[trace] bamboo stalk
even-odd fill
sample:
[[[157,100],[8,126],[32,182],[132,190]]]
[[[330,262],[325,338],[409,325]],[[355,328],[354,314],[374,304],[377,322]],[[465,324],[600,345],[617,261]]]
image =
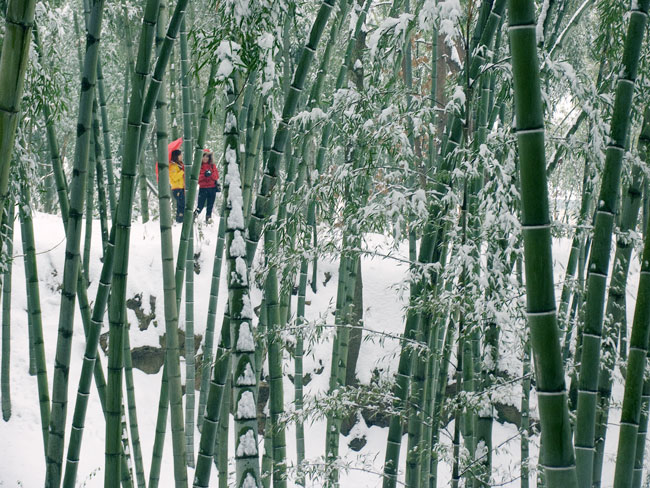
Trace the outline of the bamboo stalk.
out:
[[[172,221],[170,202],[171,192],[168,182],[169,178],[167,123],[167,107],[166,86],[161,83],[156,104],[156,113],[157,155],[159,171],[158,191],[159,195],[161,243],[161,256],[163,268],[163,276],[166,348],[165,363],[167,368],[167,377],[169,392],[170,410],[174,466],[174,478],[177,487],[187,486],[187,469],[186,444],[184,428],[178,334],[178,289],[175,284],[174,275],[173,243],[171,231]],[[157,22],[167,24],[162,8]]]
[[[201,377],[199,401],[197,425],[201,432],[210,384],[210,373],[212,369],[213,359],[213,347],[217,307],[219,294],[219,288],[223,259],[225,228],[225,200],[221,208],[213,266],[208,308],[205,338],[203,344],[203,358],[201,368]]]
[[[70,191],[70,210],[66,232],[66,257],[64,265],[63,286],[59,319],[59,330],[57,342],[48,443],[47,458],[46,486],[58,487],[61,481],[65,423],[67,414],[67,399],[71,344],[80,260],[79,254],[82,219],[86,186],[91,132],[92,108],[95,98],[94,90],[96,81],[100,34],[102,25],[104,0],[93,0],[88,21],[87,44],[84,60],[83,77],[79,102],[79,113],[77,123],[77,139],[75,149],[74,168]]]
[[[194,237],[193,232],[189,242],[186,266],[186,291],[185,295],[186,299],[185,326],[185,362],[186,366],[185,397],[186,402],[185,425],[186,442],[187,462],[189,467],[194,467],[194,432],[195,426],[194,422],[195,412],[195,364],[194,359],[195,353],[194,334]]]
[[[13,259],[9,259],[4,270],[2,280],[2,358],[0,376],[0,392],[3,421],[8,421],[11,416],[10,369],[10,361],[11,305],[12,273]],[[8,205],[2,213],[2,227],[0,230],[5,236],[3,240],[5,244],[5,251],[7,256],[13,256],[14,215],[15,209],[14,205]]]
[[[103,256],[105,256],[105,252],[109,237],[108,220],[108,209],[105,186],[104,185],[104,170],[102,166],[99,139],[99,122],[96,116],[93,123],[93,136],[95,143],[95,179],[97,187],[97,195],[100,220],[100,229],[102,240],[102,244]]]
[[[166,430],[167,416],[169,405],[169,392],[167,376],[167,368],[163,365],[161,388],[159,398],[157,418],[152,456],[148,486],[151,488],[157,488],[160,481],[160,473]]]
[[[44,344],[40,296],[35,246],[34,232],[31,211],[30,190],[26,180],[27,176],[23,168],[21,172],[22,183],[21,188],[21,198],[19,210],[23,248],[25,273],[25,279],[27,286],[28,312],[33,336],[32,340],[36,370],[40,414],[44,451],[46,455],[49,439],[50,401]],[[13,218],[13,210],[9,212],[9,216]]]
[[[194,467],[195,394],[194,389],[195,383],[194,342],[194,234],[192,226],[187,248],[185,273],[186,279],[186,308],[185,317],[186,323],[185,334],[186,384],[186,408],[185,425],[187,460],[189,467]],[[189,82],[189,61],[187,43],[187,30],[185,17],[181,20],[180,37],[181,71],[183,123],[183,148],[185,154],[191,154],[193,138],[192,125],[193,113]],[[176,80],[171,80],[173,86]],[[172,113],[176,112],[174,107]]]
[[[575,463],[567,405],[563,366],[559,344],[553,281],[553,272],[544,147],[544,128],[539,79],[539,68],[536,49],[535,13],[533,3],[526,0],[508,0],[510,44],[512,57],[517,138],[519,152],[522,207],[521,217],[524,245],[528,320],[535,363],[541,430],[541,452],[545,466],[546,481],[549,487],[577,487]]]
[[[9,177],[16,129],[19,119],[20,105],[22,98],[25,72],[28,64],[31,41],[31,32],[34,20],[35,0],[9,0],[5,16],[5,29],[0,58],[0,123],[0,154],[5,155],[0,160],[0,212],[9,200]],[[0,247],[4,236],[0,233]]]
[[[133,450],[133,454],[135,465],[135,471],[138,488],[145,488],[145,479],[138,423],[132,367],[132,359],[128,327],[124,335],[124,369],[128,410],[129,426],[131,434],[131,443]]]
[[[108,113],[101,58],[98,58],[97,73],[97,95],[99,103],[99,111],[101,115],[103,142],[104,163],[106,166],[107,184],[108,188],[109,204],[112,219],[114,218],[116,197],[115,192],[114,174],[110,134],[110,127],[108,117]],[[127,70],[126,78],[125,95],[128,88],[128,80],[131,70]]]
[[[122,383],[123,330],[126,322],[126,286],[128,266],[128,246],[130,235],[133,196],[135,188],[135,173],[139,148],[138,144],[143,112],[144,88],[148,77],[152,43],[160,0],[147,0],[144,10],[142,30],[133,78],[122,164],[120,192],[114,221],[116,225],[115,246],[116,257],[113,268],[111,300],[109,307],[109,348],[108,371],[105,484],[107,488],[116,486],[116,481],[120,467],[120,414]]]
[[[630,123],[630,114],[639,59],[647,18],[650,1],[641,1],[636,5],[632,5],[620,71],[618,79],[610,129],[610,141],[607,146],[605,163],[598,200],[587,278],[588,283],[579,382],[575,440],[578,477],[581,488],[592,488],[597,396],[603,316],[603,308],[605,301],[606,284],[610,260],[612,235],[615,215],[618,211],[621,172],[625,145]],[[617,473],[623,473],[617,469]]]

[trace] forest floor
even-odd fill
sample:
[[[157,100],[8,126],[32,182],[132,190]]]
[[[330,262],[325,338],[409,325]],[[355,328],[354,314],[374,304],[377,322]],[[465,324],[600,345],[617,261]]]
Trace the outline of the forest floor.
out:
[[[43,485],[45,466],[42,444],[36,377],[28,375],[27,303],[19,224],[15,231],[11,331],[11,391],[12,415],[9,422],[0,422],[0,487],[38,487]],[[364,333],[356,375],[363,385],[373,381],[373,370],[383,378],[390,378],[396,369],[400,344],[392,336],[403,332],[405,307],[408,301],[408,266],[403,260],[367,255],[362,256],[364,320],[365,328],[387,334]],[[154,319],[146,330],[139,330],[134,310],[129,310],[131,347],[159,346],[159,336],[164,332],[159,222],[133,223],[127,298],[142,294],[142,312],[152,314],[150,296],[157,297]],[[34,218],[46,357],[51,389],[55,353],[65,246],[65,237],[60,217],[37,213]],[[340,453],[343,463],[352,468],[341,472],[341,487],[380,487],[387,429],[376,425],[369,426],[360,415],[357,423],[347,437],[342,437]],[[103,486],[104,446],[104,420],[94,385],[91,392],[76,486],[97,487]],[[162,370],[155,374],[147,374],[134,368],[135,391],[146,478],[150,467]],[[200,272],[195,275],[195,334],[204,335],[213,260],[218,223],[200,224],[195,246]],[[495,486],[519,486],[519,438],[515,424],[495,422],[493,446],[498,446],[494,457]],[[332,325],[337,283],[337,262],[319,261],[317,294],[307,288],[307,319]],[[320,341],[305,354],[304,371],[312,376],[305,388],[306,399],[327,395],[332,329],[326,327]],[[69,389],[68,427],[69,432],[85,342],[80,313],[75,316]],[[320,419],[306,425],[306,458],[313,463],[322,462],[325,442],[325,421]],[[94,223],[88,298],[94,299],[101,267],[101,244],[99,222]],[[160,484],[164,488],[174,486],[170,429],[168,425]],[[611,428],[607,441],[607,456],[603,487],[612,483],[613,465],[611,458],[616,449],[617,429]],[[285,352],[285,401],[288,410],[292,409],[293,391],[293,363]],[[563,240],[556,244],[557,280],[563,279],[563,265],[567,257],[570,242]],[[371,235],[366,238],[367,249],[388,255],[390,244],[383,236]],[[518,408],[521,388],[511,387],[499,397]],[[217,326],[217,335],[227,292],[224,270],[221,281]],[[295,430],[289,425],[287,436],[289,463],[295,463]],[[633,261],[628,293],[635,295],[638,278],[638,263]],[[448,486],[450,463],[441,461],[439,487]],[[500,348],[506,370],[520,362],[508,357],[508,349]],[[453,429],[453,422],[442,431],[443,444],[449,448]],[[358,452],[349,447],[350,440],[364,438],[367,442]],[[262,293],[255,289],[252,293],[253,306],[258,307]],[[610,423],[616,424],[620,416],[619,409],[610,413]],[[407,245],[398,250],[396,257],[408,258]],[[173,227],[175,245],[181,235],[179,225]],[[531,458],[537,458],[537,439],[533,439]],[[404,435],[400,466],[404,466],[406,439]],[[615,386],[615,397],[621,399],[622,385]],[[196,455],[200,434],[197,429],[194,434]],[[210,484],[217,487],[217,475],[214,469]],[[322,480],[314,479],[307,486],[322,486]],[[628,316],[633,314],[633,302],[629,299]],[[451,452],[447,448],[442,456],[449,460]],[[104,368],[107,355],[99,352]],[[184,302],[180,319],[184,325]],[[191,468],[188,475],[191,483],[193,475]]]

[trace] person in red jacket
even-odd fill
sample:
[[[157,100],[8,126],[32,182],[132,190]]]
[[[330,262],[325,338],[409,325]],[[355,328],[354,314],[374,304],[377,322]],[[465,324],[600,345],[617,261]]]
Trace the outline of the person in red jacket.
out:
[[[201,165],[199,179],[199,186],[198,205],[195,214],[196,218],[206,206],[206,223],[211,221],[212,212],[216,197],[216,193],[221,190],[218,181],[219,173],[213,161],[213,153],[208,149],[204,149]]]

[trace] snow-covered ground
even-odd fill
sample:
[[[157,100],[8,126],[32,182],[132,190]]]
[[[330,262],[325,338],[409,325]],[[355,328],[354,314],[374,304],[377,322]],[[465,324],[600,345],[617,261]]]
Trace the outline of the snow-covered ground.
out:
[[[38,487],[43,485],[45,466],[42,444],[36,378],[28,375],[28,346],[25,282],[19,226],[17,222],[15,233],[11,333],[11,388],[12,416],[9,422],[0,422],[0,486]],[[159,229],[157,221],[142,225],[137,223],[132,226],[129,276],[127,298],[141,293],[144,310],[149,313],[149,296],[159,297],[156,305],[157,323],[145,331],[138,331],[135,313],[129,309],[131,346],[159,346],[158,337],[164,331]],[[60,217],[37,213],[34,219],[46,358],[51,388],[56,342],[65,245],[63,228]],[[407,265],[399,260],[366,255],[362,258],[364,317],[366,328],[397,335],[402,332],[404,325],[404,308],[409,295],[398,291],[408,271]],[[353,468],[341,474],[341,487],[380,487],[387,429],[375,426],[368,427],[362,419],[354,428],[354,436],[365,436],[368,442],[359,453],[348,448],[349,437],[341,439],[341,456],[353,462]],[[104,420],[94,385],[90,397],[77,481],[77,486],[98,487],[103,486],[104,446]],[[161,373],[150,375],[133,369],[145,472],[148,476],[151,460]],[[195,275],[195,334],[204,334],[213,258],[216,242],[217,222],[209,226],[203,225],[195,249],[200,255],[200,273]],[[495,423],[493,445],[498,446],[494,462],[504,486],[519,486],[519,440],[515,425]],[[360,382],[369,383],[374,368],[395,371],[399,352],[398,342],[390,337],[379,340],[366,340],[362,343],[357,370]],[[325,323],[334,324],[332,311],[336,293],[337,263],[322,261],[319,265],[319,288],[315,296],[308,287],[307,319],[312,320],[325,317]],[[304,388],[307,396],[326,394],[332,341],[323,341],[305,356],[305,373],[312,373],[313,380]],[[69,386],[68,427],[69,431],[85,343],[80,314],[76,312]],[[317,421],[306,425],[306,456],[314,462],[322,462],[325,440],[325,421]],[[93,301],[101,268],[101,245],[99,226],[95,221],[91,261],[89,298]],[[161,487],[173,487],[171,436],[168,427],[161,476]],[[610,425],[607,442],[607,460],[603,487],[611,484],[613,473],[611,455],[616,451],[617,433],[616,425]],[[563,279],[562,263],[566,262],[570,243],[561,240],[557,245],[557,279]],[[295,431],[290,427],[287,432],[288,454],[295,461]],[[293,397],[293,383],[285,376],[285,400],[290,410]],[[439,486],[446,486],[450,476],[449,466],[441,462]],[[629,290],[636,290],[638,279],[638,264],[633,262]],[[369,236],[368,246],[377,249],[386,244],[381,236]],[[218,315],[223,311],[226,282],[222,279]],[[443,441],[449,445],[453,429],[453,423],[442,432]],[[258,306],[262,295],[257,290],[252,296],[254,307]],[[612,411],[609,424],[615,424],[620,416],[619,411]],[[293,362],[286,360],[285,373],[293,373]],[[174,226],[173,231],[176,245],[180,234],[180,226]],[[622,386],[616,385],[614,394],[621,398]],[[404,247],[399,250],[403,258],[408,255],[408,249]],[[194,433],[196,454],[200,433]],[[214,470],[210,484],[216,486],[217,478]],[[326,366],[321,374],[313,374],[322,365]],[[325,286],[325,273],[332,275]],[[100,352],[104,367],[106,357]],[[536,457],[536,449],[533,445],[532,454]],[[634,306],[628,306],[630,316]],[[402,448],[402,467],[405,454]],[[189,470],[190,481],[194,474]]]

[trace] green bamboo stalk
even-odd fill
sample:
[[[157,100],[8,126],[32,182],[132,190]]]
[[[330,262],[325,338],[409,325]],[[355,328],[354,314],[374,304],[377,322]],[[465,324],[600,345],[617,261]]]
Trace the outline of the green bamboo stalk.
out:
[[[296,413],[298,417],[295,428],[296,435],[297,464],[299,469],[305,458],[305,439],[304,424],[301,418],[304,404],[303,397],[303,368],[304,342],[302,330],[305,322],[305,312],[308,263],[307,259],[303,258],[300,265],[296,316],[296,345],[294,355],[294,404]],[[295,483],[301,486],[305,486],[305,477],[300,475]],[[309,240],[309,236],[305,240],[308,245]]]
[[[565,335],[565,345],[568,341],[568,336],[570,336],[568,315],[570,298],[574,292],[576,270],[577,270],[581,249],[584,244],[585,236],[582,229],[591,213],[591,209],[593,204],[593,186],[591,182],[589,158],[585,158],[583,174],[583,192],[579,214],[575,233],[572,240],[572,244],[566,268],[564,282],[562,289],[558,314],[558,320]]]
[[[194,391],[195,380],[194,347],[194,260],[194,236],[193,227],[191,227],[186,256],[186,308],[185,317],[186,323],[185,334],[186,382],[186,406],[185,427],[187,459],[189,467],[194,467],[195,396]],[[181,76],[182,90],[183,130],[183,148],[185,154],[191,154],[193,138],[192,125],[193,114],[189,78],[189,61],[187,43],[187,30],[185,17],[182,18],[180,30]],[[172,86],[176,85],[176,80],[169,76]],[[175,115],[175,106],[171,113]],[[186,166],[187,172],[192,166]],[[176,98],[172,98],[173,106]]]
[[[637,437],[635,453],[635,458],[632,485],[633,488],[641,488],[644,463],[645,448],[648,428],[649,411],[650,401],[650,380],[645,379],[641,398],[642,400],[641,412]]]
[[[498,356],[499,329],[493,317],[485,327],[484,350],[481,363],[481,383],[480,388],[484,390],[484,399],[479,411],[476,426],[476,450],[481,445],[482,458],[478,458],[479,468],[476,486],[486,488],[490,486],[492,478],[493,452],[492,433],[494,418],[493,400],[490,391],[492,384],[491,378],[495,377],[497,372]]]
[[[14,215],[15,209],[14,205],[9,205],[4,210],[3,215],[1,232],[5,234],[4,240],[6,255],[8,259],[3,275],[2,288],[2,356],[0,379],[0,391],[3,421],[8,421],[11,416],[10,375],[10,356],[11,306],[12,273],[13,261],[12,257],[13,253]]]
[[[82,270],[86,283],[90,283],[89,269],[90,265],[90,256],[92,241],[92,231],[94,211],[94,187],[96,160],[96,150],[95,145],[94,130],[90,137],[89,148],[86,188],[85,215],[85,227],[84,242],[82,266]],[[96,110],[97,104],[94,100],[93,109],[94,116],[93,121],[96,117]]]
[[[32,319],[32,315],[28,312],[27,317],[28,343],[28,354],[29,358],[28,363],[28,374],[31,376],[36,376],[37,374],[36,356],[35,347],[35,339],[34,328]],[[30,293],[29,282],[26,279],[26,294]],[[27,271],[26,267],[24,271]]]
[[[422,422],[423,406],[427,361],[424,354],[414,356],[413,374],[409,407],[409,420],[407,426],[407,453],[405,481],[408,487],[419,488],[421,479],[421,470],[420,455],[422,436]],[[413,133],[413,122],[409,113],[412,109],[412,98],[410,94],[413,89],[411,35],[405,35],[402,51],[402,79],[406,93],[406,114],[407,136],[411,150],[416,154],[417,150]],[[417,320],[419,326],[416,332],[416,340],[422,344],[427,343],[432,330],[425,327],[432,323],[428,321],[422,321],[420,312],[416,312],[419,316]],[[413,264],[417,259],[416,239],[414,231],[409,229],[409,259]],[[404,13],[410,14],[410,1],[406,0],[404,4]],[[415,283],[410,283],[413,291],[417,288]],[[410,178],[410,185],[414,184],[413,178]],[[484,6],[489,2],[483,2]],[[354,55],[358,58],[359,54]]]
[[[112,220],[114,217],[116,196],[115,189],[113,163],[111,147],[110,128],[108,117],[108,113],[101,58],[98,58],[97,73],[97,95],[98,99],[102,125],[103,145],[104,163],[106,167],[107,183],[109,200],[109,204]],[[127,69],[125,93],[128,88],[128,78],[131,71]]]
[[[214,98],[214,86],[210,84],[204,98],[203,108],[201,118],[196,145],[197,149],[195,153],[192,175],[193,179],[197,168],[200,168],[200,159],[202,152],[201,148],[205,140],[210,112]],[[180,285],[182,283],[185,266],[176,267],[176,286],[179,285],[178,279],[180,278]],[[211,65],[209,79],[211,83],[215,78],[218,64],[215,59]],[[201,451],[201,446],[197,459],[197,465],[195,473],[195,484],[196,482],[196,475],[202,462]],[[183,228],[181,231],[181,242],[179,246],[179,253],[183,245],[183,234],[185,227],[185,223],[190,220],[186,217],[183,224]],[[180,301],[180,294],[178,293],[182,288],[177,286],[177,305]],[[192,179],[192,183],[196,190],[196,180]],[[161,430],[164,436],[164,423],[161,423],[162,428]],[[204,472],[205,467],[201,467],[201,472]],[[189,198],[189,191],[186,200],[186,204]],[[209,463],[208,465],[208,478],[209,476]],[[205,434],[202,432],[202,439]],[[203,445],[203,440],[201,440],[201,445]],[[208,397],[208,403],[211,401]],[[215,444],[213,439],[212,444]],[[186,212],[188,207],[186,205]],[[162,440],[158,442],[162,443]]]
[[[264,437],[263,441],[264,447],[264,454],[262,460],[262,488],[271,488],[272,468],[272,437],[270,429],[265,427]],[[267,422],[268,422],[268,417],[266,418]]]
[[[527,335],[524,339],[524,347],[522,365],[522,388],[521,411],[520,444],[520,453],[521,465],[520,469],[521,483],[521,488],[529,488],[530,456],[529,441],[532,435],[532,431],[530,423],[530,402],[531,380],[531,350],[530,339]],[[523,284],[521,264],[521,259],[517,259],[516,265],[519,284]]]
[[[260,160],[260,146],[262,142],[261,138],[264,115],[264,111],[265,101],[260,98],[256,106],[255,114],[249,109],[249,121],[246,133],[246,162],[244,174],[243,189],[243,201],[246,223],[249,220],[252,206],[251,198],[252,194],[254,177],[258,171]],[[250,123],[251,117],[254,117],[252,129]],[[273,134],[270,130],[264,134]],[[273,141],[270,141],[268,145],[269,149]]]
[[[142,123],[145,84],[148,76],[151,57],[151,48],[160,0],[147,0],[144,10],[142,29],[133,79],[122,165],[120,193],[114,220],[116,225],[115,246],[116,257],[113,267],[112,289],[109,307],[109,343],[106,444],[105,486],[115,488],[120,466],[120,414],[122,383],[122,372],[123,332],[126,321],[126,286],[128,267],[128,257],[135,177],[139,148],[139,135]]]
[[[438,477],[437,473],[438,459],[437,451],[440,434],[440,426],[444,396],[446,391],[446,387],[451,354],[453,345],[455,325],[453,317],[449,317],[447,327],[440,327],[446,329],[442,352],[442,356],[436,384],[433,409],[432,430],[432,434],[431,445],[434,450],[431,456],[429,475],[428,486],[435,488],[437,484]]]
[[[648,420],[649,416],[648,411],[650,407],[650,380],[645,378],[641,397],[642,403],[636,446],[634,470],[632,486],[635,488],[640,488],[641,486],[644,462],[645,448],[648,426]],[[650,151],[650,109],[646,107],[642,129],[639,139],[639,149],[640,155],[643,161],[647,161]],[[623,330],[623,324],[621,324],[621,337],[625,337],[625,333]],[[645,234],[647,229],[643,229]]]
[[[122,468],[122,484],[127,484],[132,487],[132,466],[129,448],[128,431],[126,417],[124,410],[124,406],[122,405],[121,423],[122,429],[122,434],[121,438],[122,450],[121,462]]]
[[[461,436],[462,408],[459,401],[454,411],[454,432],[452,441],[453,451],[453,459],[451,481],[452,488],[458,488],[460,480],[460,450]],[[457,358],[456,367],[454,376],[456,381],[457,394],[460,393],[463,377],[462,373],[463,367],[463,355],[464,351],[463,344],[463,334],[462,321],[458,319],[458,331]]]
[[[158,191],[159,197],[161,241],[161,254],[163,269],[163,280],[165,311],[166,353],[165,362],[167,369],[167,377],[169,393],[172,434],[174,467],[174,475],[176,486],[187,486],[187,471],[186,444],[184,428],[178,333],[178,327],[177,288],[174,281],[174,270],[173,243],[171,230],[172,220],[170,203],[171,191],[168,184],[169,178],[167,123],[167,110],[166,87],[161,84],[156,105],[157,156],[159,171]],[[162,8],[157,22],[166,24]]]
[[[536,369],[536,381],[541,428],[541,451],[545,467],[546,480],[549,487],[577,487],[577,481],[567,404],[566,389],[557,328],[555,299],[553,285],[553,271],[544,146],[544,128],[539,79],[539,68],[536,47],[534,3],[526,0],[508,0],[510,43],[512,58],[517,139],[519,152],[522,208],[521,217],[524,245],[528,320]]]
[[[226,397],[226,385],[231,367],[231,330],[227,311],[222,323],[220,339],[216,355],[205,411],[203,418],[199,451],[197,455],[197,462],[193,487],[198,488],[208,488],[211,466],[214,454],[216,434],[221,420],[228,421],[227,415],[223,417],[222,407]],[[227,438],[221,437],[222,441],[219,445],[220,449],[227,449]],[[204,363],[203,368],[208,368],[209,364]]]
[[[158,410],[151,464],[148,486],[151,488],[157,488],[160,481],[160,474],[166,429],[167,417],[169,406],[169,392],[167,376],[167,368],[163,366],[162,378],[159,399]]]
[[[273,459],[272,479],[274,487],[286,488],[286,436],[284,426],[280,419],[284,411],[284,401],[281,340],[279,334],[281,323],[278,285],[277,264],[269,262],[269,268],[264,288],[264,295],[267,314],[267,332],[270,398],[269,408],[270,412],[270,425],[265,428],[270,428],[272,433]],[[267,259],[278,254],[277,243],[277,232],[276,225],[270,222],[265,226],[264,235],[264,253]],[[270,196],[269,206],[274,207],[274,195]]]
[[[9,200],[9,177],[16,129],[19,119],[20,105],[22,98],[25,72],[28,64],[31,41],[31,32],[34,19],[35,0],[9,0],[5,16],[5,28],[0,59],[0,116],[0,154],[4,155],[0,162],[0,212]],[[4,237],[0,233],[0,247]]]
[[[66,256],[64,267],[63,286],[59,319],[59,328],[54,375],[50,421],[50,430],[48,438],[46,486],[59,487],[62,475],[62,462],[64,442],[64,433],[67,410],[67,397],[71,344],[80,260],[79,255],[81,228],[88,166],[92,113],[92,106],[95,99],[94,91],[97,71],[97,63],[104,4],[104,0],[93,0],[88,22],[86,51],[84,57],[83,79],[79,103],[79,114],[77,122],[77,141],[75,149],[74,168],[70,191],[70,210],[66,232]]]
[[[220,279],[222,267],[224,246],[225,228],[225,200],[220,211],[219,225],[217,235],[217,241],[213,263],[212,277],[210,290],[205,337],[203,344],[203,359],[201,367],[201,379],[199,401],[197,425],[201,432],[210,383],[210,374],[212,366],[214,333],[219,292]]]
[[[575,442],[578,477],[581,488],[591,488],[593,472],[597,395],[602,330],[603,312],[614,222],[618,207],[621,168],[630,121],[630,114],[639,59],[650,1],[640,1],[637,5],[633,3],[617,85],[610,129],[610,141],[607,147],[605,164],[598,201],[587,278],[588,283],[578,393]]]
[[[435,385],[436,370],[439,365],[438,361],[439,357],[434,351],[439,351],[442,344],[440,340],[440,330],[435,327],[439,324],[433,321],[432,313],[428,313],[421,319],[427,322],[426,327],[430,332],[427,342],[429,350],[428,357],[426,362],[425,379],[424,385],[425,389],[423,397],[424,400],[422,413],[421,417],[424,422],[421,442],[423,447],[418,452],[420,467],[420,474],[419,485],[423,487],[428,487],[431,466],[432,436],[432,427],[434,391]]]
[[[636,448],[641,414],[642,394],[644,383],[644,370],[650,332],[648,325],[648,318],[650,314],[650,301],[648,297],[650,293],[650,270],[648,264],[650,260],[650,237],[646,235],[641,263],[641,270],[629,350],[619,436],[614,482],[615,488],[632,486],[634,475],[634,468],[636,457]]]
[[[569,6],[570,5],[564,2],[560,2],[559,9],[554,23],[554,27],[548,42],[547,43],[548,46],[552,46],[554,45],[558,35],[559,35],[563,19]]]
[[[133,456],[135,464],[135,471],[138,488],[145,488],[145,479],[141,448],[136,406],[134,384],[132,365],[132,359],[129,334],[129,329],[127,328],[124,335],[124,370],[126,389],[128,410],[129,426],[131,434],[131,443],[133,450]]]
[[[179,138],[179,125],[177,119],[177,95],[176,90],[178,82],[177,77],[176,63],[172,61],[169,67],[169,89],[170,107],[169,114],[171,118],[171,137],[173,141]],[[175,61],[174,50],[172,46],[171,59]],[[181,33],[183,29],[181,25]]]
[[[282,322],[280,296],[278,282],[278,265],[275,261],[279,247],[277,235],[277,227],[286,222],[286,205],[279,205],[276,221],[269,221],[264,230],[264,255],[268,270],[264,286],[264,298],[267,317],[266,327],[267,351],[269,371],[269,418],[265,426],[265,434],[270,429],[272,441],[272,477],[273,487],[286,488],[286,436],[284,424],[279,420],[284,411],[284,398],[282,360],[283,356],[279,330],[287,322]],[[282,88],[284,94],[288,94],[291,74],[289,54],[289,28],[295,13],[295,6],[290,6],[287,14],[284,19],[282,42],[283,71]],[[289,181],[295,173],[291,147],[291,136],[289,132],[284,150],[285,163],[287,170],[285,195],[286,199],[291,192]],[[269,194],[267,214],[271,215],[276,212],[275,194]]]
[[[228,479],[229,445],[228,439],[229,437],[229,422],[232,403],[232,375],[228,373],[228,378],[225,387],[221,407],[220,419],[218,428],[219,430],[219,437],[222,441],[218,443],[218,451],[216,454],[216,461],[218,473],[219,488],[228,488],[229,484]]]
[[[641,201],[641,186],[643,181],[640,168],[636,165],[632,170],[632,180],[627,189],[622,206],[622,214],[617,241],[611,282],[609,289],[605,315],[607,320],[606,334],[609,340],[603,342],[603,358],[601,362],[598,383],[598,407],[596,415],[594,472],[593,473],[593,486],[600,486],[610,402],[612,391],[612,375],[615,366],[619,334],[619,329],[627,329],[625,292],[626,288],[632,248],[628,233],[636,227]],[[650,119],[646,118],[644,122],[644,129],[650,133]]]
[[[98,207],[100,219],[100,228],[102,240],[102,244],[103,256],[105,256],[105,252],[109,237],[108,220],[108,208],[104,183],[104,170],[101,161],[101,154],[99,140],[99,122],[96,116],[93,123],[93,138],[95,142],[95,174],[96,178]]]
[[[40,412],[44,451],[47,455],[49,441],[50,399],[48,388],[48,382],[43,333],[41,307],[33,225],[31,210],[30,191],[25,170],[20,171],[22,183],[19,210],[23,248],[25,273],[25,278],[27,286],[28,314],[30,319],[33,337],[32,341],[35,361]],[[8,213],[13,218],[13,210]]]
[[[195,426],[194,422],[195,410],[195,365],[194,358],[195,352],[194,337],[194,238],[193,232],[189,242],[186,266],[186,306],[185,319],[186,323],[185,332],[186,388],[185,392],[186,402],[185,426],[187,461],[189,467],[194,467],[194,432]]]
[[[236,70],[227,83],[228,97],[228,104],[226,108],[224,130],[226,171],[224,191],[227,203],[226,214],[226,249],[228,278],[230,324],[234,347],[232,354],[233,399],[235,424],[234,430],[235,444],[236,486],[258,486],[260,477],[259,470],[258,434],[256,401],[257,383],[255,357],[255,344],[252,333],[253,312],[250,304],[248,267],[246,265],[246,250],[243,236],[244,232],[243,203],[240,171],[239,140],[237,117],[236,95],[239,91],[238,74]]]
[[[421,477],[420,486],[425,487],[435,486],[437,473],[437,461],[435,451],[439,433],[438,428],[440,405],[444,391],[440,389],[442,381],[446,385],[449,354],[451,345],[450,341],[452,333],[447,334],[445,326],[445,314],[435,319],[433,312],[426,312],[422,319],[427,322],[422,329],[430,331],[427,343],[429,349],[426,370],[426,376],[424,409],[422,413],[422,420],[424,424],[423,443],[420,451],[421,467]],[[446,284],[438,280],[437,285],[429,292],[437,294],[443,289],[450,290],[451,283],[448,279]],[[446,264],[448,255],[448,246],[444,245],[441,248],[440,256],[438,261],[443,268]],[[444,227],[440,232],[444,235]],[[439,375],[444,374],[444,378]]]
[[[201,436],[193,487],[207,487],[209,483],[211,464],[214,453],[216,434],[222,409],[224,391],[231,366],[231,333],[235,331],[230,322],[230,312],[233,308],[230,302],[233,296],[229,282],[229,302],[221,329],[221,337],[218,348],[203,418]],[[237,145],[236,128],[237,124],[235,115],[236,107],[234,80],[229,80],[227,87],[228,105],[226,115],[226,126],[223,131],[226,138],[226,151],[236,151]],[[221,256],[223,252],[223,239],[219,238],[215,255],[208,316],[208,327],[214,327],[221,267]],[[214,91],[208,90],[204,102],[204,108],[200,124],[197,150],[203,143],[207,126],[208,114],[214,95]],[[229,203],[227,190],[230,177],[226,175],[224,189],[224,205],[220,219],[219,236],[227,235],[226,226],[230,210],[226,207]],[[238,290],[234,296],[239,300],[235,311],[240,322],[242,302],[245,292],[240,296]],[[217,62],[212,62],[209,80],[213,80],[216,74]],[[205,377],[205,370],[209,368],[209,363],[206,363],[207,343],[204,358],[202,384]],[[227,249],[230,249],[233,236],[231,231],[226,243]],[[225,129],[236,129],[234,134],[227,133]],[[200,159],[195,159],[195,165],[200,166]],[[232,262],[228,267],[231,278]],[[203,407],[199,406],[199,413],[203,414]],[[227,172],[233,169],[229,166]],[[248,328],[249,323],[244,322]]]

